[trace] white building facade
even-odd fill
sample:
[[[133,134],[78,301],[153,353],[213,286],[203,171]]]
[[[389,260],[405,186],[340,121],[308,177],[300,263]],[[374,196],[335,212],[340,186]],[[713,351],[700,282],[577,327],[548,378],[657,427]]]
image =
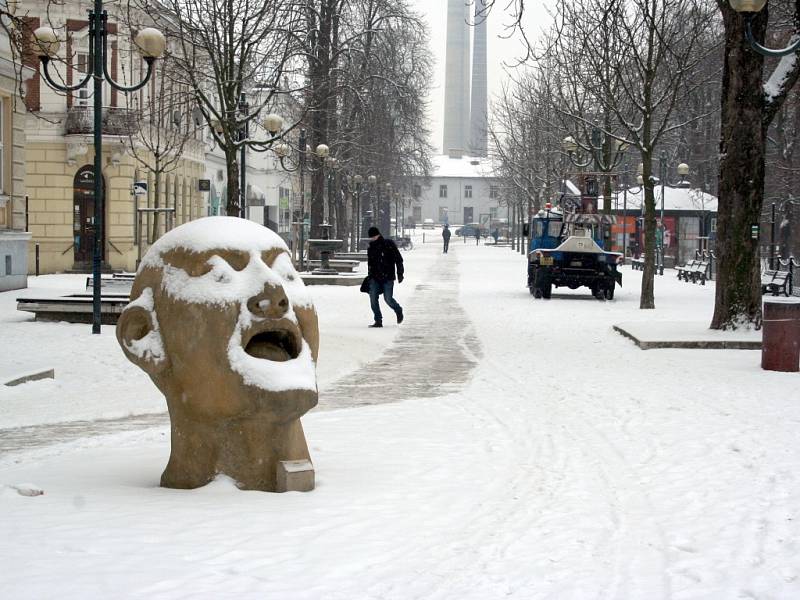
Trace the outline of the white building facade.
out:
[[[438,224],[460,225],[470,223],[478,223],[485,227],[494,220],[508,218],[508,209],[501,201],[500,181],[492,175],[490,164],[487,159],[452,154],[448,156],[438,156],[434,158],[434,167],[432,175],[427,183],[420,179],[413,180],[413,220],[418,225],[426,219],[431,219]]]

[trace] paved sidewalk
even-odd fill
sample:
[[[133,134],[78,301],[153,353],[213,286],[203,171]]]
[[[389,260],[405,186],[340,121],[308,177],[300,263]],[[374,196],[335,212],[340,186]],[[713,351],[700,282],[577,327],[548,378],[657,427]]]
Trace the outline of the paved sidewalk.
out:
[[[432,266],[425,278],[426,283],[417,285],[414,293],[404,307],[405,318],[397,338],[384,354],[355,373],[334,383],[331,388],[321,390],[319,410],[394,402],[415,398],[430,398],[456,392],[464,386],[480,355],[480,346],[467,315],[458,302],[458,285],[457,252],[441,256]],[[390,310],[381,299],[383,313],[387,324],[395,318]],[[365,335],[371,333],[365,329]]]
[[[317,411],[401,401],[414,398],[430,398],[457,392],[465,385],[480,355],[480,345],[466,314],[458,302],[458,286],[457,251],[438,257],[425,277],[426,283],[418,285],[404,307],[405,319],[398,336],[383,354],[356,372],[336,382],[329,388],[320,390],[320,402]],[[168,413],[130,416],[114,419],[68,422],[4,429],[0,429],[0,456],[6,453],[33,449],[80,439],[154,427],[169,426]],[[393,313],[384,305],[383,309],[388,321]],[[373,333],[365,327],[364,336]]]

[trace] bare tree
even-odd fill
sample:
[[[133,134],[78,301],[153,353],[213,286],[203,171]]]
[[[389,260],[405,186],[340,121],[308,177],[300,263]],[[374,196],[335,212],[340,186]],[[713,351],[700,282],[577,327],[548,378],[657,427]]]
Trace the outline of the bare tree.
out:
[[[796,53],[782,58],[765,82],[764,75],[764,57],[745,44],[745,17],[731,9],[726,1],[716,0],[723,17],[725,32],[725,53],[722,88],[718,227],[716,247],[719,263],[714,312],[711,327],[717,329],[734,329],[742,325],[761,327],[760,261],[758,240],[751,234],[751,227],[760,221],[765,185],[765,160],[768,130],[800,75],[800,62]],[[766,8],[752,17],[752,32],[755,39],[763,43],[769,19]],[[794,15],[790,21],[791,31],[800,31],[800,0],[793,1]]]
[[[558,72],[552,91],[559,110],[568,118],[589,128],[598,128],[605,135],[604,155],[615,150],[607,144],[616,140],[639,151],[645,185],[645,266],[642,281],[640,309],[655,308],[653,288],[655,271],[656,229],[654,184],[657,177],[654,166],[656,148],[689,122],[676,111],[704,81],[688,79],[710,49],[704,44],[713,23],[711,11],[700,0],[631,0],[627,2],[613,2],[605,0],[581,0],[576,2],[560,0],[554,30],[547,42],[548,63]]]
[[[153,208],[160,208],[163,177],[178,168],[188,144],[196,137],[197,127],[191,113],[195,105],[193,97],[186,85],[181,83],[181,77],[171,57],[167,55],[157,65],[148,85],[129,100],[134,120],[131,132],[124,142],[127,151],[141,167],[151,172],[153,177]],[[158,239],[159,231],[159,219],[157,211],[151,218],[152,240]]]
[[[205,123],[211,130],[214,140],[224,152],[227,166],[227,189],[226,210],[229,215],[240,215],[241,202],[239,153],[244,146],[261,151],[268,149],[282,132],[274,130],[266,141],[245,135],[246,130],[263,119],[283,94],[288,94],[302,73],[303,55],[298,33],[305,30],[301,25],[301,8],[299,0],[274,0],[267,2],[253,2],[249,0],[162,0],[158,6],[143,0],[130,0],[132,5],[150,16],[173,42],[173,59],[180,82],[188,86]],[[284,127],[284,132],[292,129],[294,123]]]

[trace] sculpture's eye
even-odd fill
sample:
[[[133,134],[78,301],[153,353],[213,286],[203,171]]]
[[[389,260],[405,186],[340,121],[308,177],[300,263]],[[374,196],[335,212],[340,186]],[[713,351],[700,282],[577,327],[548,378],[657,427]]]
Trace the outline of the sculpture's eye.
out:
[[[279,248],[275,248],[270,250],[264,251],[262,253],[262,260],[268,267],[272,268],[277,258],[282,255],[285,255],[285,251]]]
[[[236,250],[221,250],[214,253],[230,265],[235,271],[241,271],[247,267],[250,257],[249,253]]]
[[[275,272],[289,281],[295,281],[296,275],[290,257],[286,252],[281,251],[275,258],[271,266]]]

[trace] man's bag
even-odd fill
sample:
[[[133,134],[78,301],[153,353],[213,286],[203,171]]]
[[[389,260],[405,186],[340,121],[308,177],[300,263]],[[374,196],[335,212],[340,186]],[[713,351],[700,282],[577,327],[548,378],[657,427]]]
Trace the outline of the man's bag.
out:
[[[369,293],[370,291],[370,276],[366,276],[362,282],[360,287],[360,291],[364,293]]]

